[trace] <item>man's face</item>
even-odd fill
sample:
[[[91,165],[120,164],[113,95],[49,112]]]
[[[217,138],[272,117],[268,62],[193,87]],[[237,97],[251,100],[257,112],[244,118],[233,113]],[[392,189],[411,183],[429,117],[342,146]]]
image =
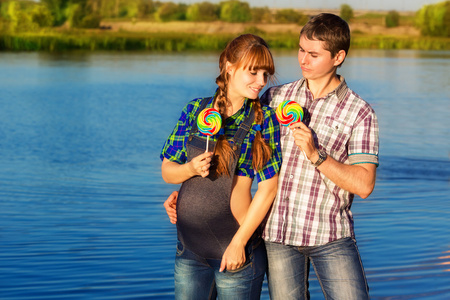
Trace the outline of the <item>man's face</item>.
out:
[[[336,69],[340,62],[338,58],[339,54],[332,58],[330,51],[324,49],[324,42],[317,40],[310,40],[305,37],[307,36],[301,35],[299,43],[299,47],[298,58],[299,64],[302,70],[303,77],[309,80],[316,80],[325,79],[333,75]]]

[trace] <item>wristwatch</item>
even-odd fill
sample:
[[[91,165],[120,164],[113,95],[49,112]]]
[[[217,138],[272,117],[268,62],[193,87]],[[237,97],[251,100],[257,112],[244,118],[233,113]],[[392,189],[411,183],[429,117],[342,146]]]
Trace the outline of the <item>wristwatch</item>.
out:
[[[327,156],[326,152],[323,150],[318,150],[318,154],[319,156],[318,160],[314,163],[311,162],[314,167],[316,168],[318,167],[326,160]]]

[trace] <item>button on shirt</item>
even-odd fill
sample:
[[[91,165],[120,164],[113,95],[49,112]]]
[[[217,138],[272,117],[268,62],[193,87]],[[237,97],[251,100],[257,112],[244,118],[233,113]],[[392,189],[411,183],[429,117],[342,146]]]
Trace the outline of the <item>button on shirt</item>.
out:
[[[186,162],[187,158],[186,146],[192,126],[196,120],[195,115],[203,98],[199,98],[191,101],[185,106],[178,121],[168,139],[164,145],[160,157],[182,164]],[[270,178],[277,174],[281,166],[281,150],[279,141],[280,135],[280,127],[274,110],[268,106],[264,105],[262,107],[264,121],[260,129],[262,136],[272,149],[272,157],[260,171],[256,172],[257,181],[259,182]],[[247,134],[243,142],[237,168],[236,175],[254,178],[255,172],[252,167],[252,153],[251,148],[257,129],[258,129],[255,122]],[[229,141],[233,138],[240,125],[243,121],[250,113],[253,105],[252,101],[245,99],[243,107],[234,114],[225,120],[224,133]],[[206,139],[207,137],[198,131],[195,135]],[[210,136],[210,140],[217,141],[219,135]],[[209,108],[213,106],[213,97],[206,107]]]
[[[326,177],[307,160],[301,151],[295,144],[289,128],[282,126],[280,131],[283,162],[280,173],[277,195],[266,224],[263,236],[265,240],[294,246],[318,246],[345,237],[354,237],[352,213],[350,209],[353,201],[354,195],[340,188]],[[282,102],[286,100],[293,100],[300,104],[305,111],[305,118],[304,122],[313,132],[317,147],[339,162],[346,164],[370,163],[378,165],[378,124],[376,116],[372,108],[346,85],[344,78],[340,76],[341,83],[336,89],[325,97],[314,99],[312,94],[307,87],[307,81],[303,79],[294,82],[269,89],[263,96],[261,101],[275,108]]]

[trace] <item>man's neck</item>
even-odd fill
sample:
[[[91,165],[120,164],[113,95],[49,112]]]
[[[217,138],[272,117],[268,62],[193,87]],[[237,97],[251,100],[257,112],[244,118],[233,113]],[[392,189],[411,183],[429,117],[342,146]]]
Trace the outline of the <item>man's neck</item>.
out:
[[[339,86],[340,82],[340,81],[338,77],[335,72],[332,76],[325,78],[313,80],[310,80],[306,79],[308,87],[312,94],[314,99],[325,97],[327,95]]]

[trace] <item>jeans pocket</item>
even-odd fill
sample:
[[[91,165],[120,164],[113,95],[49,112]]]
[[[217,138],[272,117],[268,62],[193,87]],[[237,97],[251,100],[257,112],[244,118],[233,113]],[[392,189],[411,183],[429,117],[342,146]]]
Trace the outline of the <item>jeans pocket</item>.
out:
[[[232,270],[228,270],[227,268],[226,272],[236,274],[236,273],[245,272],[249,269],[251,270],[253,263],[251,260],[247,260],[243,266],[237,269]]]
[[[179,241],[177,242],[176,251],[176,256],[182,256],[184,252],[185,248],[181,242]]]

